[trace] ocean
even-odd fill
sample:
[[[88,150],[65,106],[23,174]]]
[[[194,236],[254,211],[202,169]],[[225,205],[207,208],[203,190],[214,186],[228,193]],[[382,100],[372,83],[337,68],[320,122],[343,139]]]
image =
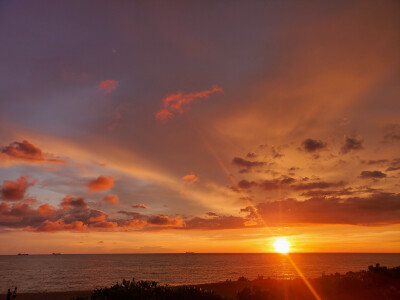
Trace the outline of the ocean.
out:
[[[54,291],[87,290],[111,285],[122,281],[122,279],[151,280],[172,285],[208,283],[228,280],[237,280],[241,275],[253,280],[259,275],[279,279],[286,279],[299,277],[285,255],[267,253],[269,254],[140,254],[58,255],[0,256],[0,294],[17,285],[19,292],[39,292]],[[378,263],[389,267],[400,266],[400,254],[340,254],[305,253],[289,255],[306,277],[319,277],[322,273],[329,274],[337,272],[357,271],[364,270],[370,265]]]

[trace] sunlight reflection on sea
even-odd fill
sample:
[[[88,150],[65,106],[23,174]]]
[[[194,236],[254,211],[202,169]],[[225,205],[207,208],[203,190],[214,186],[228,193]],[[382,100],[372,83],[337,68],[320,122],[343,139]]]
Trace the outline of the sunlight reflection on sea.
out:
[[[2,292],[16,285],[21,292],[81,290],[90,290],[97,287],[109,286],[122,279],[151,280],[172,285],[205,283],[223,281],[228,279],[237,280],[239,276],[244,276],[250,279],[254,279],[259,275],[279,279],[288,279],[297,277],[298,275],[284,255],[276,254],[113,254],[109,255],[40,255],[18,256],[0,256],[0,288]],[[336,272],[358,271],[364,269],[369,265],[377,263],[391,267],[400,265],[400,254],[291,254],[292,258],[307,277],[318,277],[323,273],[328,274]]]

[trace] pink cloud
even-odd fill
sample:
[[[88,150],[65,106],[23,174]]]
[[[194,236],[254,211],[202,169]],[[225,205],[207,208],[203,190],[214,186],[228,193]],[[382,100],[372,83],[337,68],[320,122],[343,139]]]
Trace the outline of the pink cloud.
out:
[[[98,88],[100,88],[98,89],[107,93],[111,93],[113,91],[117,88],[119,82],[116,80],[105,80],[101,81]]]
[[[148,207],[146,205],[142,204],[133,204],[132,207],[133,208],[147,209]]]
[[[50,153],[44,153],[41,149],[30,142],[26,140],[20,142],[14,142],[9,145],[2,148],[0,152],[0,159],[7,160],[19,160],[33,162],[43,162],[61,164],[66,164],[66,161],[59,158]]]
[[[105,201],[111,204],[117,204],[119,200],[118,196],[116,195],[110,194],[108,195],[104,198],[104,202]]]
[[[85,231],[88,229],[88,225],[80,221],[75,221],[68,224],[65,223],[63,219],[61,219],[54,221],[46,220],[37,228],[33,231],[42,232],[48,232],[67,231]],[[24,230],[33,230],[29,226]]]
[[[160,214],[159,215],[153,216],[148,217],[147,220],[146,219],[148,225],[155,226],[175,227],[183,227],[185,223],[184,222],[179,216],[174,218],[170,218],[169,216]]]
[[[88,192],[92,192],[103,191],[107,190],[112,187],[114,186],[114,178],[111,176],[107,177],[102,175],[97,178],[98,179],[93,180],[88,183]]]
[[[85,202],[85,201],[83,197],[74,197],[71,195],[67,195],[62,201],[60,204],[61,207],[65,209],[75,208],[78,209],[87,209],[88,207],[88,206]]]
[[[102,214],[102,215],[95,217],[93,217],[89,218],[88,222],[90,226],[90,227],[99,228],[114,228],[118,227],[118,223],[108,221],[106,215]]]
[[[219,87],[215,85],[210,90],[206,90],[198,92],[185,94],[185,93],[179,91],[175,94],[171,94],[162,99],[162,109],[156,113],[155,118],[161,121],[161,122],[165,122],[174,117],[174,114],[181,114],[190,108],[189,104],[196,101],[198,99],[205,98],[209,98],[210,95],[214,93],[223,93],[223,90]]]
[[[52,215],[56,213],[57,211],[56,209],[48,204],[43,204],[45,205],[41,205],[38,209],[38,213],[42,216],[47,217]]]
[[[28,177],[21,176],[21,177],[14,181],[9,180],[5,180],[1,189],[1,195],[4,200],[13,201],[22,200],[24,197],[28,187],[32,185],[36,184],[37,180],[34,180],[30,182],[28,181]]]
[[[180,179],[184,182],[183,183],[191,185],[192,184],[198,181],[200,179],[194,174],[188,174],[184,176]]]

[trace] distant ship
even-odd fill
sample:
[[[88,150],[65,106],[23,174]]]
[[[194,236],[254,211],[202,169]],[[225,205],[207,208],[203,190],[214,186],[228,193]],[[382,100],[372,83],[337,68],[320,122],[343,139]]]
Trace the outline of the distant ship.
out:
[[[189,251],[185,252],[185,254],[194,254],[196,252],[192,252]]]
[[[28,255],[30,254],[18,253],[18,256],[23,255],[25,256]]]
[[[52,255],[61,255],[61,253],[52,253]]]

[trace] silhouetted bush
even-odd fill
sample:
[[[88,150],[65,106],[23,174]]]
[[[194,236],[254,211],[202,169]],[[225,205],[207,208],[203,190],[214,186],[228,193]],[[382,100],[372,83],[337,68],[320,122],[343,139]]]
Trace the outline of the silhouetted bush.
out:
[[[249,279],[243,276],[239,277],[238,280],[240,282],[245,282],[243,281],[248,282],[249,280]]]
[[[127,300],[131,299],[140,300],[187,300],[191,299],[196,300],[220,300],[225,299],[211,291],[203,290],[199,288],[188,286],[171,287],[167,285],[159,285],[153,281],[129,281],[123,280],[122,284],[117,284],[109,288],[96,289],[91,296],[91,300]]]
[[[269,295],[270,294],[266,291],[265,291],[258,287],[245,287],[242,291],[238,292],[237,296],[237,300],[267,300]]]
[[[344,275],[337,273],[308,280],[322,300],[376,300],[380,299],[391,300],[400,300],[400,267],[392,268],[382,267],[378,263],[375,267],[369,266],[368,271],[348,272]],[[127,281],[123,280],[122,284],[117,284],[109,288],[96,289],[91,296],[91,300],[216,300],[228,299],[213,292],[202,289],[198,287],[188,286],[171,287],[167,285],[159,285],[153,281]],[[237,293],[235,299],[242,300],[316,300],[302,280],[299,278],[291,280],[261,279],[261,278],[251,281],[244,277],[239,277],[237,282],[229,281],[207,285],[207,289],[219,290],[224,295],[230,294],[234,298],[236,288],[240,287],[241,291]],[[73,300],[87,300],[87,298],[78,297]]]

